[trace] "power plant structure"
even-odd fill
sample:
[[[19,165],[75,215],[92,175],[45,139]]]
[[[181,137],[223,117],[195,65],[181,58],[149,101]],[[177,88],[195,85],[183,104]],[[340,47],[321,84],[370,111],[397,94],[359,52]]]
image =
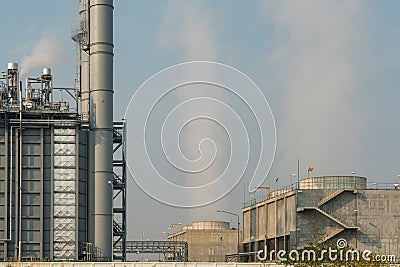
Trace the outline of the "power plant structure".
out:
[[[79,27],[71,36],[77,45],[78,55],[76,88],[58,88],[53,85],[53,77],[50,68],[43,68],[42,74],[37,77],[28,77],[24,84],[20,79],[18,63],[9,63],[0,78],[0,259],[77,260],[77,259],[126,260],[126,203],[125,122],[113,122],[113,0],[81,0],[80,15],[81,19]],[[65,91],[71,98],[71,102],[54,100],[54,91]]]
[[[222,221],[202,221],[198,222],[193,222],[192,225],[184,226],[180,223],[172,226],[181,226],[178,232],[168,234],[167,240],[171,242],[183,242],[187,243],[188,249],[186,250],[187,256],[187,261],[194,262],[224,262],[227,258],[227,256],[234,254],[236,255],[238,251],[238,245],[240,241],[238,239],[240,235],[238,229],[230,227],[230,223]],[[175,258],[175,254],[169,252],[166,257],[169,261]]]
[[[257,261],[256,252],[267,246],[270,251],[301,249],[312,244],[336,244],[337,240],[346,240],[348,247],[361,251],[368,250],[381,255],[391,255],[398,259],[400,248],[400,197],[399,184],[367,183],[367,178],[353,175],[351,176],[327,176],[307,178],[285,188],[268,193],[262,197],[245,203],[242,210],[243,222],[243,238],[242,249],[249,261]],[[275,259],[276,255],[270,256]]]
[[[45,65],[41,74],[33,77],[21,77],[18,63],[10,62],[0,76],[0,261],[46,260],[53,261],[77,260],[98,261],[126,261],[126,253],[162,253],[169,261],[221,261],[231,259],[257,261],[256,253],[266,246],[274,251],[300,249],[310,244],[324,244],[344,238],[350,247],[400,257],[400,195],[399,184],[367,183],[366,178],[357,176],[329,176],[308,178],[286,188],[270,192],[270,187],[259,187],[267,189],[267,194],[261,198],[245,203],[242,210],[242,229],[232,229],[227,222],[195,222],[176,233],[168,235],[167,241],[127,241],[127,224],[126,121],[113,121],[113,59],[114,55],[113,32],[113,0],[80,0],[80,24],[71,36],[77,46],[77,75],[74,88],[55,87],[52,70]],[[54,92],[64,92],[70,100],[56,99]],[[49,267],[53,263],[42,263]]]

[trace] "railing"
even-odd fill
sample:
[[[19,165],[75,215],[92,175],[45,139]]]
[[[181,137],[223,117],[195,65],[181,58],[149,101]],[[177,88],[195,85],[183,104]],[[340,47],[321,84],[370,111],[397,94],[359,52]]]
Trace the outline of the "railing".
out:
[[[267,195],[262,195],[261,197],[255,198],[252,199],[244,203],[243,204],[243,208],[245,208],[249,207],[254,206],[259,203],[263,202],[267,199]]]
[[[347,219],[340,215],[330,213],[329,211],[323,208],[321,208],[315,207],[315,211],[316,210],[323,213],[326,216],[332,219],[333,220],[335,220],[344,227],[348,229],[351,228],[357,228],[357,226],[353,223],[348,221]]]
[[[297,182],[293,184],[280,189],[274,191],[270,193],[269,199],[277,197],[291,192],[294,192],[297,186]],[[268,199],[267,195],[262,195],[262,196],[255,198],[252,199],[244,203],[243,204],[243,208],[245,208],[253,206],[259,203],[263,202]]]
[[[335,181],[330,182],[314,180],[310,181],[305,180],[299,182],[300,190],[310,190],[314,189],[327,190],[334,190],[332,189],[341,190],[357,189],[366,190],[400,190],[400,184],[394,183],[383,183],[369,182],[360,184],[359,180],[356,180],[356,183],[353,183],[353,181],[348,180],[342,183]],[[298,184],[297,182],[290,185],[274,191],[270,193],[270,199],[283,195],[296,190]],[[243,203],[242,209],[254,206],[258,204],[267,200],[267,195],[262,195],[262,196],[255,198]],[[356,179],[363,178],[361,177],[355,176]],[[338,178],[342,178],[339,175]],[[349,178],[348,176],[344,178]]]
[[[104,252],[102,249],[95,247],[93,243],[85,242],[83,242],[79,244],[79,252],[80,258],[84,259],[82,260],[93,261],[91,260],[98,261],[102,261]]]
[[[173,261],[181,261],[188,262],[188,243],[183,241],[126,241],[126,253],[131,253],[135,254],[144,253],[163,253],[167,254],[168,253],[173,255]],[[114,246],[114,252],[119,252],[122,248],[121,244],[119,243]]]
[[[367,182],[367,189],[370,190],[400,190],[400,185],[397,183],[383,183],[371,182]]]
[[[337,229],[332,231],[326,235],[322,237],[319,241],[319,243],[323,243],[327,241],[336,236],[345,230],[344,228],[339,228]]]
[[[113,185],[116,186],[123,186],[124,184],[122,178],[119,176],[114,172],[113,175]]]
[[[339,189],[334,192],[330,194],[329,194],[320,200],[317,205],[319,207],[328,202],[345,191],[345,189]]]
[[[118,222],[113,221],[113,230],[114,234],[122,234],[124,233],[124,229],[122,228],[122,224],[116,223]]]

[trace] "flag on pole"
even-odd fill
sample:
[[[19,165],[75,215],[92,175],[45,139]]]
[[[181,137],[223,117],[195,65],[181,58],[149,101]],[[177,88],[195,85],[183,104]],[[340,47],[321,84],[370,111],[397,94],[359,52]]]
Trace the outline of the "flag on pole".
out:
[[[279,178],[280,177],[276,178],[276,184],[278,182]]]
[[[309,164],[308,171],[308,179],[309,177],[309,173],[313,171],[313,167],[310,165]]]

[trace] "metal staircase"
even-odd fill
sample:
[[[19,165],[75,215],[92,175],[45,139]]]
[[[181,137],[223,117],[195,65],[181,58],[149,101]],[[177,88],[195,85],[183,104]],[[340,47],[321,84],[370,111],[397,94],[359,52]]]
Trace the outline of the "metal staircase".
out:
[[[346,222],[342,219],[341,218],[339,219],[337,215],[333,215],[326,212],[317,207],[314,209],[330,219],[334,221],[338,224],[342,226],[345,229],[358,229],[358,227],[354,225],[351,225]]]
[[[337,229],[335,230],[337,231],[333,231],[331,232],[327,235],[322,237],[318,242],[322,244],[323,243],[324,243],[330,239],[333,238],[345,230],[344,228],[339,228]]]
[[[333,215],[325,208],[327,203],[338,196],[344,192],[352,192],[357,193],[356,189],[340,189],[324,197],[318,202],[316,206],[301,207],[297,208],[297,212],[302,212],[310,210],[314,210],[338,224],[342,228],[336,229],[338,230],[333,231],[322,238],[318,242],[323,243],[327,241],[341,233],[346,230],[357,230],[360,228],[354,224],[347,221],[343,218],[337,215],[338,214]]]
[[[337,196],[343,193],[344,192],[348,191],[349,192],[354,192],[354,189],[339,189],[323,198],[318,202],[317,206],[319,207],[333,199]]]
[[[126,261],[126,237],[127,233],[126,224],[126,189],[127,185],[126,172],[126,133],[125,122],[113,122],[113,165],[114,169],[113,186],[113,197],[114,201],[113,216],[113,234],[114,260],[119,261]]]
[[[113,231],[114,237],[117,236],[123,236],[125,234],[125,230],[123,229],[122,225],[114,221],[113,222]]]
[[[336,236],[345,230],[344,228],[339,228],[337,229],[335,230],[337,231],[333,231],[327,235],[323,237],[319,240],[319,243],[323,243],[327,241]]]

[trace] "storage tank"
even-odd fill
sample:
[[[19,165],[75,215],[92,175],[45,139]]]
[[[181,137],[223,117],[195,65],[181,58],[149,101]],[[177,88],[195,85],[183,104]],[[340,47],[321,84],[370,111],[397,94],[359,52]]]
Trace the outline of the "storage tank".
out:
[[[192,225],[187,229],[202,230],[212,230],[210,229],[217,230],[229,230],[230,228],[230,224],[229,222],[221,221],[200,221],[198,222],[193,222]]]
[[[300,181],[300,189],[366,189],[366,182],[367,178],[359,176],[352,175],[350,176],[330,176],[312,177],[304,179]]]

